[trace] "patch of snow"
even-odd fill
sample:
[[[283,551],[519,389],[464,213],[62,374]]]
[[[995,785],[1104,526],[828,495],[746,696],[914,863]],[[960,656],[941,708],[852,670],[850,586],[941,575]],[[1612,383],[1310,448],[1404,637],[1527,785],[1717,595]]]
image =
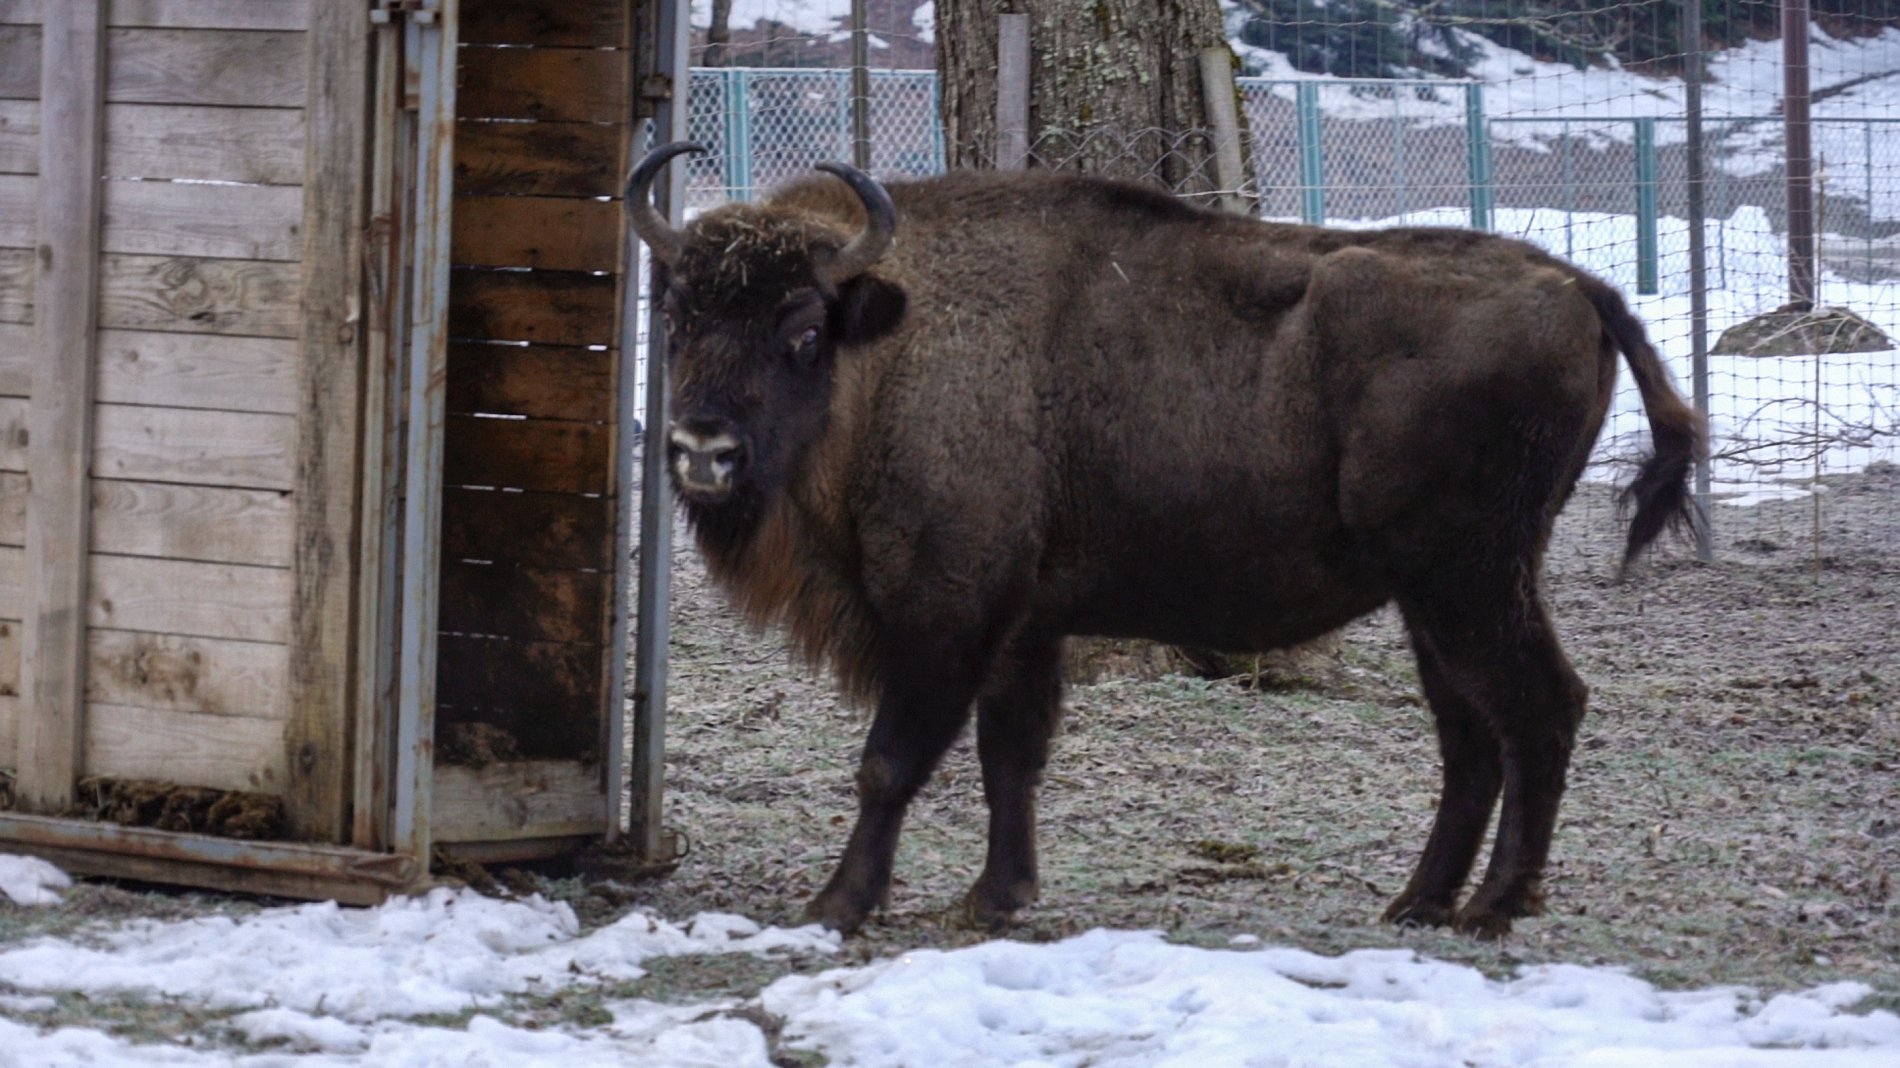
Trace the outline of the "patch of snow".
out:
[[[40,858],[0,853],[0,893],[14,904],[22,906],[45,906],[58,904],[61,899],[60,891],[71,885],[70,877],[56,866]]]

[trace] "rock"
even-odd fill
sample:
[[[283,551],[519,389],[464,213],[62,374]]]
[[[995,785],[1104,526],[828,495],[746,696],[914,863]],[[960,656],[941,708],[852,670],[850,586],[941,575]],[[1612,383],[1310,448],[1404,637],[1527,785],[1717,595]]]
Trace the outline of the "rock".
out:
[[[1760,357],[1886,351],[1899,347],[1876,326],[1848,309],[1837,307],[1814,308],[1798,302],[1755,317],[1724,331],[1711,350],[1712,354]]]

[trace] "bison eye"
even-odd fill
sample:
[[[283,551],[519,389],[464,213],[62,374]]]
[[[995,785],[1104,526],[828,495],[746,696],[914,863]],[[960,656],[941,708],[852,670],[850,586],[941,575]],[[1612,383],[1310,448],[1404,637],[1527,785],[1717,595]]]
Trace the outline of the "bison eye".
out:
[[[800,355],[808,356],[812,354],[818,341],[820,332],[818,326],[809,326],[802,331],[795,347],[796,352]]]

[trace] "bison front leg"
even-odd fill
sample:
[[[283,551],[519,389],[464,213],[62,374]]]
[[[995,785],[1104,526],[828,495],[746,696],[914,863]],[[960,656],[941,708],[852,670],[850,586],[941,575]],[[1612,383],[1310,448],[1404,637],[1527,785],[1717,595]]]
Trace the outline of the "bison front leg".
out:
[[[846,934],[855,931],[888,894],[896,848],[905,812],[967,720],[981,669],[976,658],[945,649],[941,643],[908,643],[905,656],[885,658],[883,688],[857,776],[859,815],[838,866],[825,887],[807,906],[805,918]]]
[[[978,748],[990,821],[987,859],[984,869],[965,900],[969,918],[979,926],[998,927],[1020,909],[1034,902],[1039,891],[1035,822],[1036,795],[1048,757],[1050,741],[1061,715],[1060,641],[1055,639],[1018,642],[1000,661],[978,703]]]

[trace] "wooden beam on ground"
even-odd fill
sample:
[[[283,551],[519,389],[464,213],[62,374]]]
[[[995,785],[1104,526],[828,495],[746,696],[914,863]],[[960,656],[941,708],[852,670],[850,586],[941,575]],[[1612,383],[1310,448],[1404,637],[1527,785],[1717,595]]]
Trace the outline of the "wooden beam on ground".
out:
[[[30,407],[29,488],[26,540],[26,594],[22,649],[22,693],[17,800],[23,809],[56,812],[70,805],[82,751],[90,489],[88,482],[94,412],[92,397],[97,341],[103,111],[104,0],[71,0],[43,10],[41,110],[43,128],[61,131],[60,137],[41,137],[36,300],[37,343]]]

